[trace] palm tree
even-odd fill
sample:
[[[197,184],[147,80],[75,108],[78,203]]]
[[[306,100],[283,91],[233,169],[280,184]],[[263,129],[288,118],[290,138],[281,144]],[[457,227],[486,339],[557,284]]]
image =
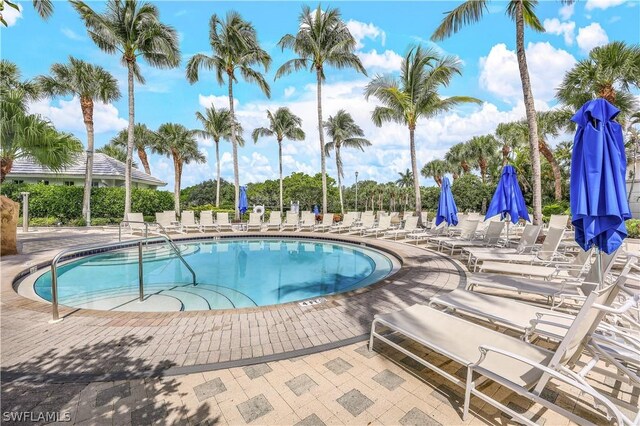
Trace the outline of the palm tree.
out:
[[[619,108],[623,116],[633,113],[637,107],[637,102],[631,88],[640,88],[640,45],[628,45],[621,41],[616,41],[609,44],[595,48],[589,53],[589,57],[580,61],[570,70],[566,74],[555,95],[561,102],[575,110],[581,107],[585,102],[599,97],[605,99]]]
[[[14,160],[21,158],[29,158],[41,165],[57,171],[72,163],[78,153],[82,152],[82,144],[71,134],[58,132],[50,122],[37,115],[28,113],[26,100],[22,91],[2,88],[0,99],[0,147],[0,184],[4,181],[5,177],[11,171]]]
[[[323,213],[327,213],[327,190],[326,165],[322,110],[322,83],[325,79],[325,67],[329,65],[339,69],[352,68],[366,75],[366,71],[360,60],[354,53],[356,41],[341,18],[339,10],[328,8],[323,11],[319,5],[314,12],[307,6],[303,6],[299,19],[299,29],[295,35],[287,34],[281,38],[278,44],[282,49],[291,48],[298,57],[285,62],[276,72],[276,79],[291,72],[306,69],[316,73],[317,93],[317,110],[322,180],[322,205]]]
[[[467,155],[466,145],[462,142],[451,146],[443,158],[451,165],[452,172],[455,180],[459,175],[470,172],[470,167],[467,160],[468,154]]]
[[[335,150],[336,163],[339,194],[341,213],[344,213],[343,193],[342,191],[343,165],[341,155],[341,148],[354,148],[363,151],[365,146],[371,146],[371,142],[364,137],[364,131],[355,122],[350,114],[341,108],[334,116],[330,116],[324,124],[324,128],[329,136],[332,140],[325,145],[325,152],[326,156],[330,156],[330,151]]]
[[[95,153],[101,153],[113,158],[123,163],[127,162],[126,161],[126,150],[122,146],[112,143],[114,142],[109,142],[109,143],[100,148],[96,149]],[[134,161],[133,166],[135,168],[137,168],[137,165]]]
[[[497,139],[502,145],[501,151],[502,159],[502,166],[508,164],[510,156],[515,149],[521,146],[522,142],[528,140],[527,133],[528,129],[526,121],[524,129],[521,122],[510,122],[508,123],[500,123],[496,128],[495,135]]]
[[[525,51],[524,35],[525,25],[535,31],[544,32],[544,28],[535,13],[536,0],[508,0],[506,13],[515,22],[516,30],[516,52],[521,81],[529,135],[529,146],[531,153],[533,188],[533,202],[534,206],[533,223],[538,224],[542,222],[542,203],[540,158],[536,117],[536,112]],[[464,25],[478,22],[488,10],[487,4],[489,0],[466,0],[446,15],[431,37],[432,41],[440,41],[459,31]],[[564,4],[571,4],[575,0],[560,0]]]
[[[141,85],[145,82],[138,63],[138,57],[142,58],[152,66],[159,68],[174,68],[180,64],[180,56],[178,34],[174,28],[160,22],[158,7],[149,3],[140,3],[136,0],[108,0],[104,13],[95,12],[85,1],[71,0],[72,4],[86,25],[90,37],[99,48],[107,53],[121,55],[121,63],[127,66],[128,80],[128,125],[127,154],[125,172],[125,200],[124,215],[131,211],[131,173],[134,142],[134,125],[135,121],[134,106],[134,77]]]
[[[184,164],[188,164],[192,162],[200,163],[204,163],[206,160],[205,156],[199,151],[197,142],[195,138],[196,132],[188,129],[180,124],[166,123],[161,125],[156,133],[156,140],[153,146],[153,150],[158,153],[172,158],[174,165],[174,207],[176,214],[180,214],[180,201],[181,179]]]
[[[34,8],[36,12],[42,19],[46,20],[52,15],[53,11],[53,0],[33,0],[32,3]],[[0,21],[5,27],[8,26],[1,13],[4,8],[4,4],[5,4],[19,11],[20,9],[16,1],[10,0],[2,0],[0,3]]]
[[[450,165],[446,160],[435,159],[425,164],[421,170],[421,174],[426,178],[433,178],[436,183],[439,188],[442,183],[442,179],[446,173],[451,169]]]
[[[491,157],[495,156],[499,144],[493,135],[486,135],[474,137],[467,142],[467,147],[470,158],[473,158],[480,171],[481,178],[483,183],[486,183],[487,170]]]
[[[269,122],[269,127],[262,127],[254,129],[251,136],[256,144],[259,137],[264,137],[275,136],[278,145],[279,161],[279,199],[280,211],[283,212],[283,178],[282,155],[282,141],[286,138],[290,140],[304,140],[305,136],[305,132],[301,129],[302,120],[285,107],[280,107],[273,113],[267,109],[267,115]]]
[[[471,102],[480,103],[478,99],[472,97],[458,96],[442,97],[438,92],[439,88],[448,86],[455,74],[461,75],[461,63],[457,58],[450,56],[441,56],[435,50],[423,48],[419,46],[410,49],[402,61],[401,74],[399,79],[389,76],[377,76],[365,87],[365,97],[375,96],[385,106],[377,106],[372,113],[372,121],[379,127],[385,122],[394,122],[407,125],[409,132],[410,151],[416,210],[418,214],[420,224],[421,200],[419,178],[417,163],[415,141],[415,131],[417,123],[420,118],[431,118],[442,112],[447,111],[462,103]]]
[[[43,93],[51,97],[66,96],[71,95],[78,98],[87,134],[87,141],[84,190],[82,212],[86,222],[86,226],[90,226],[91,218],[91,196],[94,148],[94,102],[112,103],[120,98],[120,91],[116,80],[106,69],[69,56],[69,64],[56,63],[51,66],[51,76],[39,76],[36,81]]]
[[[231,138],[233,154],[235,194],[235,218],[240,219],[240,213],[238,209],[239,193],[239,178],[237,129],[234,108],[233,83],[237,81],[236,72],[240,74],[244,80],[250,83],[256,83],[263,93],[270,98],[270,88],[263,76],[254,66],[262,66],[266,72],[271,62],[271,58],[267,52],[261,48],[257,39],[257,33],[252,24],[246,21],[235,11],[229,11],[224,21],[215,13],[210,20],[209,38],[212,51],[211,57],[200,53],[194,55],[187,63],[186,72],[187,80],[192,84],[198,81],[200,68],[214,70],[218,84],[223,85],[226,76],[228,88],[229,108],[231,119]]]
[[[21,92],[26,101],[37,100],[41,95],[38,85],[31,81],[27,80],[22,80],[21,72],[16,64],[5,59],[0,59],[0,90],[16,90]]]
[[[140,160],[146,173],[150,175],[151,174],[150,165],[148,160],[148,156],[146,152],[147,149],[152,149],[156,134],[144,124],[138,123],[134,127],[134,146],[137,151],[138,157]],[[128,129],[123,129],[110,141],[116,146],[125,148],[125,155],[128,141]]]
[[[220,167],[219,144],[221,139],[231,140],[232,130],[232,122],[230,109],[224,108],[217,109],[212,105],[205,110],[205,115],[200,112],[196,112],[196,118],[204,128],[196,133],[202,137],[213,139],[215,144],[216,156],[217,177],[216,190],[216,202],[215,206],[219,208],[221,175]],[[241,136],[236,138],[239,146],[244,146],[244,140]],[[242,129],[239,123],[236,123],[236,128],[242,134]]]
[[[405,195],[405,199],[404,208],[406,210],[408,206],[408,201],[410,190],[414,183],[413,172],[407,168],[405,172],[406,173],[398,172],[399,178],[395,182],[397,186],[401,188]]]

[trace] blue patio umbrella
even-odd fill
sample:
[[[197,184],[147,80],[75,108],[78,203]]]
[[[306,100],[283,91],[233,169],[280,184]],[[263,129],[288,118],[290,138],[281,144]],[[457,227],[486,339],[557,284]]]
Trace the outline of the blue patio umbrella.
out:
[[[448,177],[443,177],[436,216],[436,226],[440,225],[444,220],[449,225],[458,225],[457,208],[451,191],[451,187]]]
[[[319,209],[318,205],[314,205],[313,208],[313,213],[316,215],[320,214],[319,213]]]
[[[513,223],[517,223],[520,218],[530,221],[526,205],[518,181],[516,172],[513,166],[506,164],[503,168],[502,173],[495,192],[485,215],[485,220],[500,213],[502,219],[506,219],[508,214],[507,231],[507,245],[509,242],[509,222]]]
[[[601,250],[608,254],[613,253],[627,236],[625,221],[631,218],[630,208],[626,196],[626,157],[621,125],[613,120],[620,111],[603,98],[586,102],[571,119],[577,126],[571,161],[570,204],[576,242],[586,251],[595,246],[597,254]]]
[[[248,207],[248,201],[246,192],[246,188],[245,186],[241,186],[240,188],[238,208],[241,214],[243,214],[247,211]]]

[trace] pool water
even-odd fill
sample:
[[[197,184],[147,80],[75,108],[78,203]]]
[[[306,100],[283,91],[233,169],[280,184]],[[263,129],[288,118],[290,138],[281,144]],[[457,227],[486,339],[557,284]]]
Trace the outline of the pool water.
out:
[[[179,311],[225,309],[271,305],[315,298],[319,296],[340,293],[369,285],[383,279],[393,271],[393,260],[381,252],[367,247],[337,242],[302,239],[226,239],[179,243],[178,248],[197,275],[197,285],[192,285],[192,275],[170,250],[167,245],[151,245],[143,251],[144,302],[138,302],[139,290],[137,248],[88,256],[58,267],[58,298],[60,304],[73,307],[109,310]],[[51,277],[48,271],[35,281],[34,288],[37,295],[51,301]]]

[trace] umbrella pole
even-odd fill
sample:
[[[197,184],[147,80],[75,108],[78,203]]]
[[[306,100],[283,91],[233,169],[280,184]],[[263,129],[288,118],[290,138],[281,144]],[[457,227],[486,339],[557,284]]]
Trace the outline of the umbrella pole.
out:
[[[597,271],[599,288],[600,290],[603,286],[603,282],[602,269],[601,254],[601,250],[597,246],[595,247],[596,253]]]

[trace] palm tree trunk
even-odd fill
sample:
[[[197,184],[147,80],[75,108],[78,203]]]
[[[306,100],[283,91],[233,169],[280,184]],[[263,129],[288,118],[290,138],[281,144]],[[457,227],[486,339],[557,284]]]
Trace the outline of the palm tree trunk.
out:
[[[539,142],[539,146],[540,152],[545,158],[550,165],[554,176],[554,197],[557,202],[562,201],[562,178],[560,169],[559,165],[554,156],[551,150],[544,140],[540,139]]]
[[[542,218],[540,155],[538,144],[538,130],[534,100],[532,92],[524,45],[524,33],[523,0],[518,0],[516,7],[516,36],[517,56],[519,69],[523,92],[524,102],[529,133],[529,142],[531,154],[531,160],[533,179],[533,225],[541,224]]]
[[[341,214],[344,214],[343,193],[342,190],[342,182],[341,178],[342,172],[340,165],[341,164],[340,157],[340,149],[336,143],[335,150],[336,159],[337,177],[339,193],[340,208]]]
[[[131,212],[131,190],[132,160],[134,140],[134,125],[135,121],[134,108],[134,64],[135,58],[126,58],[128,71],[128,97],[129,119],[127,133],[127,143],[125,169],[125,204],[124,219],[126,219],[126,215]]]
[[[174,151],[172,154],[174,165],[174,208],[176,215],[180,216],[180,195],[181,175],[180,160]]]
[[[502,158],[503,156],[502,165],[504,166],[508,164],[508,157],[510,153],[511,149],[508,145],[503,145],[502,150]]]
[[[85,180],[83,198],[82,213],[86,223],[86,226],[90,226],[91,217],[90,206],[92,183],[93,157],[94,151],[94,134],[93,111],[93,99],[81,97],[80,102],[83,116],[83,120],[87,131],[87,146],[86,157]]]
[[[415,126],[410,126],[410,152],[412,167],[413,176],[413,180],[415,195],[415,210],[418,217],[418,226],[422,226],[421,215],[421,199],[419,179],[419,174],[417,164],[416,152],[415,147]]]
[[[322,210],[323,214],[327,214],[327,190],[326,167],[326,161],[324,149],[324,137],[323,128],[321,92],[322,84],[322,68],[318,67],[316,70],[317,76],[317,105],[318,125],[321,160],[322,191]]]
[[[13,163],[13,158],[7,157],[2,157],[0,160],[0,183],[4,182],[6,175],[11,171]]]
[[[282,215],[283,209],[283,178],[282,155],[282,139],[278,139],[279,164],[279,199],[280,211]]]
[[[146,174],[152,175],[151,174],[151,172],[147,154],[146,153],[145,149],[141,148],[137,148],[138,156],[142,164]]]
[[[480,158],[478,163],[479,165],[481,176],[482,183],[485,184],[486,182],[486,175],[487,163],[485,159],[481,158]]]
[[[219,206],[220,184],[221,178],[220,162],[219,153],[219,140],[213,140],[215,141],[216,149],[216,163],[217,173],[216,194],[216,203],[215,205],[217,209]]]
[[[235,219],[240,220],[240,212],[238,207],[239,201],[239,176],[238,153],[238,146],[236,134],[236,122],[233,101],[233,74],[228,72],[228,93],[230,106],[231,120],[232,120],[231,127],[231,136],[233,157],[235,196],[235,203],[234,207],[235,211]]]

